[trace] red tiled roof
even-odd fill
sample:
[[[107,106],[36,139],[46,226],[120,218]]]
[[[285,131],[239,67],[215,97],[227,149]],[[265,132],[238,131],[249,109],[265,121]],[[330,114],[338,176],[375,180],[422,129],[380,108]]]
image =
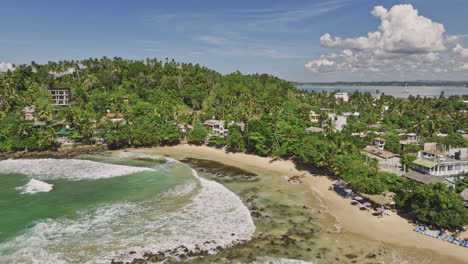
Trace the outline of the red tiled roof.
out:
[[[103,119],[118,118],[123,118],[124,116],[123,114],[119,113],[107,113],[106,115],[101,118]]]

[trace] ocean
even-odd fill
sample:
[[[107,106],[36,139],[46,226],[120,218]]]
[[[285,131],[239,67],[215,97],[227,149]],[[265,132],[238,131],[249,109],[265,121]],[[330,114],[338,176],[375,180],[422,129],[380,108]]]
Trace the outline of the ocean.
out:
[[[0,263],[55,263],[110,263],[111,259],[127,261],[142,257],[144,253],[171,250],[184,246],[190,250],[205,250],[211,253],[216,253],[218,247],[228,247],[250,239],[255,230],[255,226],[248,210],[237,196],[219,183],[202,178],[190,167],[177,161],[164,157],[127,152],[121,152],[116,155],[95,155],[85,156],[80,159],[58,160],[53,159],[25,160],[10,160],[0,161]]]

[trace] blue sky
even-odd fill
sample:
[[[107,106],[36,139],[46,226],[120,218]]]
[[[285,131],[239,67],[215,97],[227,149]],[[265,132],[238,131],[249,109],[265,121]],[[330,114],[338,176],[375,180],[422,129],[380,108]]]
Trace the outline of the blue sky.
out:
[[[356,38],[378,30],[381,21],[370,13],[376,6],[381,5],[390,10],[394,5],[410,3],[423,16],[443,25],[445,29],[444,35],[459,35],[458,43],[463,46],[468,35],[468,19],[466,15],[468,0],[409,0],[405,1],[383,0],[302,0],[276,1],[259,0],[215,1],[211,0],[133,1],[106,0],[56,1],[26,1],[3,1],[0,10],[3,25],[0,29],[0,62],[19,64],[34,61],[41,63],[58,60],[108,56],[116,56],[133,59],[156,58],[173,58],[178,61],[198,63],[224,73],[238,70],[244,73],[270,73],[289,80],[301,81],[365,80],[370,76],[364,71],[342,71],[335,68],[305,68],[306,64],[332,52],[339,52],[348,48],[340,44],[321,45],[320,37],[327,33],[344,38]],[[404,76],[395,72],[379,72],[374,79],[428,79],[437,77],[443,79],[468,79],[466,71],[450,71],[434,75],[426,73]]]

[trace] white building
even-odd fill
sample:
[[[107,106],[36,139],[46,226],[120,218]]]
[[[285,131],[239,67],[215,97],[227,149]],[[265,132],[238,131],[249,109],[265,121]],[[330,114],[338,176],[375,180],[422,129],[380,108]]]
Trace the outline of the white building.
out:
[[[404,140],[399,141],[400,145],[402,145],[402,148],[406,147],[408,145],[415,145],[420,144],[420,138],[418,134],[416,133],[403,133],[398,135],[403,136],[407,138]]]
[[[381,150],[383,150],[385,146],[385,139],[381,138],[374,138],[373,141],[373,145],[377,148]]]
[[[359,117],[360,115],[360,113],[358,112],[347,112],[343,113],[343,116],[348,117]]]
[[[347,117],[341,115],[337,115],[335,119],[335,125],[336,130],[340,131],[343,130],[344,127],[347,123]]]
[[[344,92],[338,92],[340,93],[336,93],[334,96],[337,101],[338,102],[341,98],[344,102],[348,102],[349,101],[349,97],[348,93]]]
[[[65,106],[70,104],[71,98],[71,93],[69,88],[48,88],[48,91],[51,96],[52,96],[52,100],[54,101],[55,105],[60,106]]]
[[[455,176],[468,171],[468,160],[458,160],[448,157],[445,155],[431,152],[423,151],[418,151],[418,158],[412,163],[414,164],[413,169],[422,173],[428,174],[436,176],[440,176],[446,178],[455,178]]]
[[[212,120],[207,120],[202,124],[205,126],[211,129],[210,134],[212,136],[227,136],[229,131],[226,127],[225,129],[225,121],[223,120],[218,120],[210,119]]]
[[[339,131],[343,130],[344,127],[347,123],[347,117],[343,115],[337,115],[334,113],[329,113],[328,116],[332,121],[335,126],[335,130]]]
[[[315,113],[314,111],[310,111],[310,122],[314,123],[318,123],[319,121],[319,114]]]

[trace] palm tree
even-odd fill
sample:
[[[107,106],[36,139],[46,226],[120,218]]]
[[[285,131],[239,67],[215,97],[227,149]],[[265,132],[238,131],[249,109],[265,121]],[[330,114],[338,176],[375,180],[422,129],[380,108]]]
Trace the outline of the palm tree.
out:
[[[336,126],[332,119],[331,118],[327,118],[327,119],[323,125],[324,133],[327,135],[332,135],[334,133]]]

